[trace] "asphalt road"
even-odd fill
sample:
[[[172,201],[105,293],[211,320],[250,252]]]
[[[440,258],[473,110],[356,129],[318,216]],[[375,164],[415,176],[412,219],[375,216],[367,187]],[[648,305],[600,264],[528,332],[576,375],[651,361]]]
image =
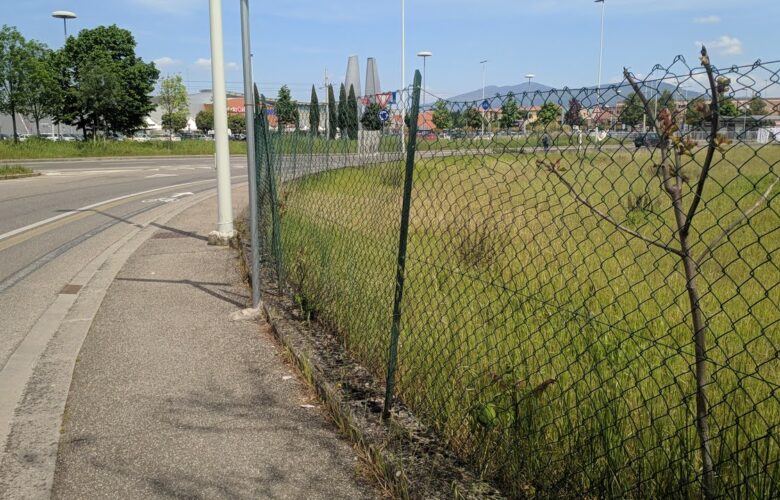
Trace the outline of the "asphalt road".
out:
[[[122,159],[34,163],[26,163],[43,174],[37,177],[0,181],[0,376],[4,376],[6,364],[44,313],[57,299],[64,287],[87,265],[134,229],[146,224],[154,224],[155,216],[176,205],[186,203],[187,199],[216,188],[215,173],[212,158],[166,158],[162,159]],[[231,163],[234,184],[246,181],[246,159],[233,157]]]

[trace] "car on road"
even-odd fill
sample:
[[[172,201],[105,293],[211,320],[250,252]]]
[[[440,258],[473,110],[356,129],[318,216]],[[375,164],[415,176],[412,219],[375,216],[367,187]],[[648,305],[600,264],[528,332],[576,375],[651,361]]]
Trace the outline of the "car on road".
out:
[[[644,147],[652,148],[657,147],[660,143],[660,136],[656,133],[647,133],[638,135],[634,139],[634,144],[637,149]]]
[[[43,133],[39,135],[41,139],[47,140],[55,142],[61,139],[59,137],[57,134],[51,133]]]

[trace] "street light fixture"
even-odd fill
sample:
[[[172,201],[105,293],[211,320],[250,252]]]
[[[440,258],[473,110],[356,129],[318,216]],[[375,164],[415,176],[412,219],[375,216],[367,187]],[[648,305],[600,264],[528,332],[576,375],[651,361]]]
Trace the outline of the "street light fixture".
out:
[[[605,9],[605,0],[595,0],[594,4],[595,3],[602,3],[601,16],[600,46],[599,61],[598,75],[597,92],[597,96],[600,102],[600,95],[602,75],[602,67],[604,47],[604,31]]]
[[[52,12],[52,17],[62,19],[63,21],[65,38],[67,39],[68,34],[67,33],[67,22],[69,19],[73,19],[77,18],[76,14],[70,11],[59,10],[61,11],[56,11]]]
[[[424,67],[423,76],[423,107],[425,106],[426,98],[425,94],[426,92],[426,62],[427,58],[433,56],[432,52],[428,51],[421,51],[417,53],[417,56],[422,58]]]

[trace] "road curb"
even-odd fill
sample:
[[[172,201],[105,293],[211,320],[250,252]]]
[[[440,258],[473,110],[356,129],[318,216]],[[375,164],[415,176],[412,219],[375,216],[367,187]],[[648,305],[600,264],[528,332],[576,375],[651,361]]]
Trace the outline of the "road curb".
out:
[[[56,158],[27,158],[5,159],[0,159],[0,165],[34,163],[80,162],[108,161],[111,160],[145,160],[194,158],[195,159],[214,158],[213,154],[199,155],[172,155],[130,156],[107,156]],[[242,158],[246,156],[245,154],[230,154],[231,158]]]

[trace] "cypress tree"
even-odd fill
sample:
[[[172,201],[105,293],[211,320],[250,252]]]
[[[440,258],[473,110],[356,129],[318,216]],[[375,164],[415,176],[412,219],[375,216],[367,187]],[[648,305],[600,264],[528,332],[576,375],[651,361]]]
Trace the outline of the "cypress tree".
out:
[[[330,139],[335,139],[338,125],[337,112],[337,106],[332,85],[328,85],[328,117],[327,117],[329,126],[328,129]]]
[[[314,85],[312,85],[311,98],[311,102],[309,116],[309,122],[310,134],[315,137],[318,136],[319,127],[320,121],[320,112],[318,99],[316,91]]]
[[[347,97],[346,90],[344,84],[341,84],[339,97],[338,108],[338,127],[341,132],[341,137],[344,138],[346,133],[348,121],[348,110]]]
[[[358,136],[358,112],[357,99],[355,93],[354,86],[350,85],[349,95],[347,101],[348,106],[347,111],[347,131],[348,135],[351,140],[357,140]]]

